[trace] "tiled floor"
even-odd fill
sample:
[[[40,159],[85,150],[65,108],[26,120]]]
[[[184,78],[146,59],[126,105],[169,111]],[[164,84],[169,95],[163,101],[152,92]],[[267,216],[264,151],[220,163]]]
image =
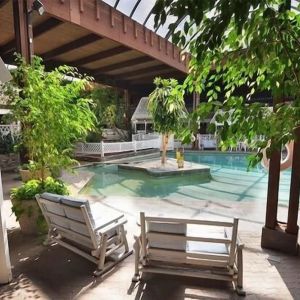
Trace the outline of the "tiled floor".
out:
[[[93,277],[92,273],[95,267],[93,264],[63,248],[59,246],[43,247],[41,238],[27,237],[21,234],[12,216],[8,217],[9,234],[9,240],[14,279],[11,284],[0,287],[0,299],[81,299],[96,300],[141,299],[145,300],[208,299],[238,299],[230,284],[220,282],[159,275],[148,275],[139,285],[131,285],[131,279],[133,272],[133,255],[124,261],[102,279]],[[260,245],[260,235],[265,213],[265,203],[258,204],[254,202],[222,202],[187,200],[178,201],[138,198],[130,198],[110,197],[101,199],[90,199],[94,201],[99,201],[105,206],[125,213],[129,221],[127,227],[130,246],[133,242],[133,236],[138,230],[136,222],[140,210],[153,215],[188,217],[188,218],[227,219],[237,215],[240,219],[240,237],[245,245],[244,256],[244,287],[247,293],[246,299],[300,299],[300,261],[299,257],[290,256],[271,251],[261,250]],[[10,215],[10,203],[8,196],[7,188],[19,183],[11,176],[3,175],[5,198],[4,205],[6,216]],[[286,207],[279,207],[280,217],[283,221],[287,211]]]

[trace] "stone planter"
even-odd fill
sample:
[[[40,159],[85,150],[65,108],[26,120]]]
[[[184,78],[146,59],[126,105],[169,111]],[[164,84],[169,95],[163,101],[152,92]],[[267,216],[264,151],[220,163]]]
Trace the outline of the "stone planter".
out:
[[[40,233],[41,229],[38,225],[38,220],[41,215],[41,213],[38,204],[36,200],[22,200],[24,201],[16,200],[12,200],[12,204],[18,208],[24,210],[20,216],[18,221],[20,225],[21,231],[23,233],[27,235],[36,235]]]
[[[41,171],[40,170],[32,171],[24,169],[20,169],[20,175],[23,182],[26,182],[32,179],[41,179],[42,177]],[[45,169],[44,174],[44,178],[42,179],[45,179],[50,176],[51,176],[51,173],[49,169]]]

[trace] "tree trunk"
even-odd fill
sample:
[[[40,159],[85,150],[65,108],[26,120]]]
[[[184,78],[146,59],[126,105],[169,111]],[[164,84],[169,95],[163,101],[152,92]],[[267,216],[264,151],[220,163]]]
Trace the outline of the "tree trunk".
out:
[[[164,165],[166,161],[167,157],[166,159],[166,155],[168,142],[168,134],[163,134],[162,137],[162,154],[161,161],[162,165]]]

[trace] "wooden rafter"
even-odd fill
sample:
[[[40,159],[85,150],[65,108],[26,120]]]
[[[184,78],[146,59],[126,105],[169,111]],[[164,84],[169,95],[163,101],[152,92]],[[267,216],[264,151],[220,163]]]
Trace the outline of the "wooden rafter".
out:
[[[46,61],[64,53],[67,52],[74,50],[87,45],[93,43],[102,39],[101,37],[97,35],[92,33],[65,44],[42,54],[43,59]]]
[[[147,56],[142,56],[144,57],[140,57],[124,61],[124,62],[117,63],[107,66],[97,69],[96,74],[99,74],[111,71],[117,70],[128,67],[133,66],[134,66],[148,62],[153,61],[153,59]]]
[[[162,71],[171,71],[173,70],[169,67],[165,65],[157,65],[159,66],[154,66],[145,68],[140,70],[136,70],[134,71],[128,72],[125,74],[126,78],[138,76],[147,76],[148,73],[154,73]]]
[[[109,57],[123,53],[132,50],[125,46],[120,46],[118,47],[117,47],[110,49],[94,54],[72,61],[72,64],[79,65],[79,66],[83,65],[99,60],[105,59]]]
[[[81,0],[84,7],[83,12],[78,1],[66,1],[62,2],[59,0],[42,0],[47,13],[60,19],[77,25],[91,32],[114,41],[128,48],[125,51],[132,49],[149,56],[165,64],[182,72],[187,73],[188,57],[183,57],[179,48],[156,34],[137,22],[133,20],[116,9],[103,1],[87,0]],[[102,59],[100,55],[94,54],[95,55],[73,61],[82,65],[98,60]],[[98,14],[94,13],[98,10]]]
[[[33,28],[33,34],[34,38],[36,38],[50,30],[56,27],[61,24],[62,24],[62,21],[59,20],[54,18],[50,18]],[[15,39],[12,39],[4,45],[0,47],[0,54],[4,59],[7,57],[11,56],[14,51],[16,46]]]

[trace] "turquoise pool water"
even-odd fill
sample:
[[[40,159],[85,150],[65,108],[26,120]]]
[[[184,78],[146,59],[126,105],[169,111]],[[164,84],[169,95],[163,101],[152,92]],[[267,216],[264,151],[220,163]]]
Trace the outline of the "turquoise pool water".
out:
[[[168,199],[186,199],[209,200],[214,201],[219,200],[242,201],[266,201],[268,174],[259,166],[251,171],[247,172],[247,154],[225,153],[213,153],[185,152],[185,160],[210,166],[212,178],[203,182],[197,175],[190,175],[166,177],[155,178],[142,172],[127,170],[118,170],[117,165],[101,165],[85,167],[85,169],[96,174],[81,193],[96,196],[124,196],[147,197],[156,197]],[[289,191],[289,187],[290,171],[281,172],[280,198],[280,202],[287,203]],[[175,156],[172,152],[169,156]]]

